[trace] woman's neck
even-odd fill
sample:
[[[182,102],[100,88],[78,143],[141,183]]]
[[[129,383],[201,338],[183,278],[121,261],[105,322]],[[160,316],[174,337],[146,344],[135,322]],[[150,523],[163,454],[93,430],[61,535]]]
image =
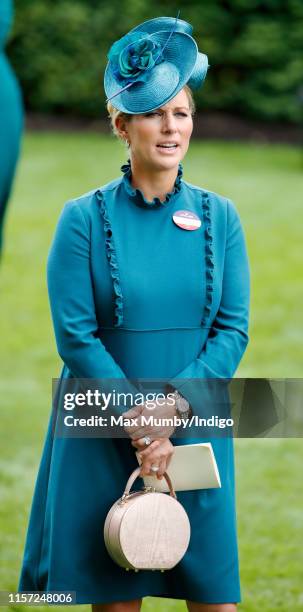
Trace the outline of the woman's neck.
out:
[[[162,201],[164,201],[167,193],[173,191],[178,172],[178,165],[175,167],[170,169],[156,170],[150,169],[145,166],[140,165],[136,160],[131,160],[131,168],[132,172],[131,179],[131,183],[134,188],[140,189],[147,201],[152,201],[156,196]]]

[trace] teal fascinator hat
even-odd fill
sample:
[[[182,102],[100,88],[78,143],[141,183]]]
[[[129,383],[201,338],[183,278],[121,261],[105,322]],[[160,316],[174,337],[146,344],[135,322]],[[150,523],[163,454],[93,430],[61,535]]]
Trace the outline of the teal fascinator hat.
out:
[[[107,55],[108,61],[104,76],[104,87],[107,98],[106,102],[111,101],[114,107],[121,111],[129,114],[144,113],[151,111],[166,103],[178,94],[185,84],[194,89],[198,89],[204,82],[209,65],[207,55],[198,51],[197,43],[191,35],[193,30],[191,24],[176,17],[161,17],[148,20],[132,29],[129,33],[113,43]]]

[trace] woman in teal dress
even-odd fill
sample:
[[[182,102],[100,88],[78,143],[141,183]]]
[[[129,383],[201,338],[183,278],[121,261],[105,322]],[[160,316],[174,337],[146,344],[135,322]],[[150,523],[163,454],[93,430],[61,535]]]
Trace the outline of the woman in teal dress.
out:
[[[130,158],[121,168],[123,175],[65,204],[59,220],[48,261],[48,287],[58,351],[64,363],[61,380],[91,379],[115,382],[131,386],[136,379],[164,380],[181,394],[194,412],[196,407],[193,381],[208,379],[231,379],[248,342],[249,271],[244,236],[237,209],[229,199],[185,181],[181,162],[187,151],[193,127],[193,101],[190,89],[202,85],[207,69],[207,57],[197,51],[190,24],[181,20],[163,17],[143,23],[112,47],[105,77],[108,107],[116,133],[128,143]],[[188,550],[176,567],[164,573],[156,571],[126,572],[109,558],[103,539],[103,524],[109,508],[121,494],[131,471],[138,466],[134,449],[141,448],[143,458],[142,475],[155,467],[160,478],[168,465],[173,451],[171,438],[132,433],[123,438],[76,438],[54,436],[51,417],[46,438],[32,505],[19,586],[20,591],[76,591],[77,604],[91,603],[95,612],[139,611],[144,596],[184,599],[190,611],[233,612],[241,599],[236,528],[233,439],[229,437],[211,439],[223,488],[178,492],[178,499],[184,505],[191,522],[191,538]]]
[[[10,66],[5,54],[4,49],[8,33],[10,29],[12,20],[12,0],[1,0],[0,5],[0,252],[1,254],[3,239],[3,227],[7,204],[11,190],[18,156],[23,123],[23,109],[20,90],[15,76]]]

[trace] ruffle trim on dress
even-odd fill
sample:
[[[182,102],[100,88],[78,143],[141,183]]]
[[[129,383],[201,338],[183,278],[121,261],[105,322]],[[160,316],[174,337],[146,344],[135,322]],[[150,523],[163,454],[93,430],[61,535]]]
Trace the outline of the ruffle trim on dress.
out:
[[[130,159],[128,159],[126,163],[122,165],[120,169],[124,173],[123,180],[125,187],[127,192],[130,196],[135,198],[135,203],[139,206],[147,208],[153,208],[162,207],[168,204],[173,196],[180,192],[182,185],[183,167],[181,163],[179,163],[177,176],[175,181],[173,190],[167,193],[164,201],[161,201],[159,197],[154,197],[152,201],[148,201],[145,197],[142,192],[139,188],[134,188],[131,183],[131,178],[132,172]]]
[[[202,209],[204,225],[205,247],[205,265],[206,287],[206,298],[201,325],[205,326],[210,315],[213,298],[213,285],[214,269],[213,246],[213,242],[211,222],[210,204],[208,192],[203,192],[202,197]]]
[[[115,297],[114,320],[114,327],[120,327],[123,322],[123,295],[121,289],[120,282],[119,271],[113,237],[113,234],[104,198],[101,191],[97,189],[96,195],[98,199],[100,207],[100,211],[103,218],[104,231],[106,236],[105,242],[106,248],[106,253],[110,268],[110,272],[113,283]]]

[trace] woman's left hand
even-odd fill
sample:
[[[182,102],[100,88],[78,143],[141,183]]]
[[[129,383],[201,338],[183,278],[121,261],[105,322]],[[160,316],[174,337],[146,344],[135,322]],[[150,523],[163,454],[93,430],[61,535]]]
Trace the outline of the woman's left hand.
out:
[[[155,476],[159,479],[162,479],[165,472],[166,472],[174,452],[174,447],[169,439],[162,438],[153,441],[147,448],[140,453],[140,459],[142,460],[140,476],[149,475]],[[158,470],[156,472],[152,470],[152,466],[157,466]]]

